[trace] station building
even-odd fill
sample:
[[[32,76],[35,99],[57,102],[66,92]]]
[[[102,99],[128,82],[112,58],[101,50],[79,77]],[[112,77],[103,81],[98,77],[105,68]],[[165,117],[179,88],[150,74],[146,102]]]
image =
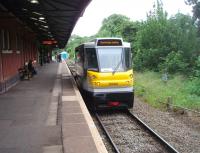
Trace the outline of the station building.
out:
[[[50,0],[46,1],[40,0],[0,0],[0,94],[6,91],[16,83],[19,79],[18,69],[24,66],[24,64],[30,60],[35,60],[42,65],[44,63],[48,61],[51,56],[51,52],[54,47],[64,48],[78,19],[82,16],[85,9],[91,0],[67,0],[69,1],[61,0]]]

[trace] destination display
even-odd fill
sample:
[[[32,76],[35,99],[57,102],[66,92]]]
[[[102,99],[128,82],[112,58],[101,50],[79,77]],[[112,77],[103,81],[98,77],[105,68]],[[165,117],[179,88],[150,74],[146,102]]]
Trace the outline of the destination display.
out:
[[[122,46],[122,41],[119,39],[100,39],[99,41],[98,39],[97,46]]]

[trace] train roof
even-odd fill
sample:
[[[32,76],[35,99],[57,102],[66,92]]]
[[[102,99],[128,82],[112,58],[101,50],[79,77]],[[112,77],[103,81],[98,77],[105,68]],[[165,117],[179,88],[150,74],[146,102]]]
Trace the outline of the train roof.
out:
[[[85,48],[92,48],[106,46],[115,46],[120,47],[121,46],[126,47],[130,47],[130,43],[128,42],[124,42],[122,38],[115,38],[111,37],[108,37],[104,38],[97,38],[89,42],[83,43],[82,46],[83,44]],[[105,41],[103,40],[107,41],[112,40],[116,41],[115,40],[119,42],[121,42],[121,44],[115,45],[100,45],[98,44],[100,40],[101,41]]]

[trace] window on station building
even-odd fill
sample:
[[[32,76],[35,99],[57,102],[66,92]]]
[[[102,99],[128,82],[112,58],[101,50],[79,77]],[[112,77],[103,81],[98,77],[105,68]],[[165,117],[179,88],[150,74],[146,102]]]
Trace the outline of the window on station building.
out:
[[[7,33],[7,39],[8,45],[7,43],[7,48],[9,51],[12,47],[11,34],[8,30]]]
[[[1,30],[1,46],[2,50],[9,50],[11,45],[10,32],[6,30]]]
[[[16,42],[16,46],[15,46],[17,51],[21,50],[20,49],[20,38],[19,34],[16,34],[15,37],[16,41],[14,42]]]
[[[1,32],[1,49],[4,50],[6,49],[6,42],[8,42],[4,39],[7,39],[6,34],[5,35],[6,31],[2,29]]]
[[[4,48],[3,45],[3,30],[1,28],[0,33],[0,49],[2,50]]]
[[[3,34],[4,40],[3,38],[4,42],[3,48],[4,50],[8,49],[9,45],[9,40],[8,42],[9,37],[8,39],[9,35],[8,37],[8,32],[4,30]]]

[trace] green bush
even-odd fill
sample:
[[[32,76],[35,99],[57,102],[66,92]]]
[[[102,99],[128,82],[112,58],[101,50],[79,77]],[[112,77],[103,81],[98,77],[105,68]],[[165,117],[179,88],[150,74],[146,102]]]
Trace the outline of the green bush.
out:
[[[186,88],[186,92],[187,90],[190,94],[200,96],[200,78],[193,78],[189,81],[188,82]]]
[[[182,54],[182,52],[180,51],[177,52],[173,51],[171,52],[167,55],[165,60],[164,63],[160,64],[159,67],[162,72],[164,70],[170,73],[184,72],[187,66],[187,64],[184,60]]]
[[[195,62],[194,71],[194,76],[199,77],[200,77],[200,56],[198,56]]]

